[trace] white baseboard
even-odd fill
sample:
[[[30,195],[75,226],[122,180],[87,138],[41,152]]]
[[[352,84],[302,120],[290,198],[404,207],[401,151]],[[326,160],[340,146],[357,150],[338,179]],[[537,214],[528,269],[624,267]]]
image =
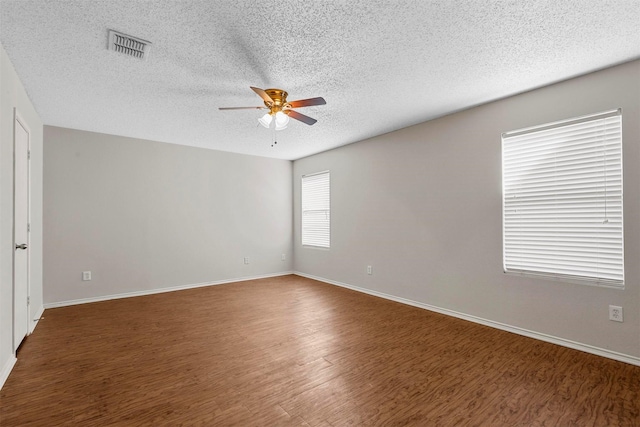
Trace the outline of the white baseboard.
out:
[[[589,353],[634,365],[640,366],[640,357],[636,357],[589,345],[518,327],[443,308],[371,290],[328,279],[299,272],[293,272],[299,276],[304,277],[371,295],[393,301],[401,303],[469,321],[524,336]]]
[[[100,296],[94,297],[48,303],[44,303],[44,309],[56,308],[61,307],[118,299],[148,295],[184,290],[202,287],[219,285],[223,284],[246,281],[295,274],[291,271],[287,271],[271,274],[238,278],[192,284],[182,285],[146,290]]]
[[[10,373],[12,370],[17,361],[17,358],[12,354],[8,360],[7,360],[0,373],[0,388],[1,390],[4,385],[4,384],[8,378]]]
[[[0,373],[0,390],[8,378],[11,372],[17,361],[17,359],[13,353],[3,367]],[[29,329],[28,333],[30,334],[34,331],[36,326],[44,311],[44,307],[42,305],[39,309],[37,314],[31,325],[29,325]]]

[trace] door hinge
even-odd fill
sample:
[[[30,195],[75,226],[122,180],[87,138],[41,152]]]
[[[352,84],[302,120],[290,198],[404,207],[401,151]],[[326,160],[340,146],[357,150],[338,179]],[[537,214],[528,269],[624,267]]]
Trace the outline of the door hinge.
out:
[[[27,305],[30,305],[30,298],[28,295],[27,300]]]
[[[30,232],[30,223],[28,223],[27,226],[27,232]]]
[[[28,157],[27,155],[28,159],[31,159],[31,150],[28,150]]]

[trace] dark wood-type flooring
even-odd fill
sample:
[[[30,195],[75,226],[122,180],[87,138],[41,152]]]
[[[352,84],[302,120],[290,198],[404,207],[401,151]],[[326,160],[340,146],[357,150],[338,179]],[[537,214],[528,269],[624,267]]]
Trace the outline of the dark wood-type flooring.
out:
[[[345,426],[640,426],[640,367],[592,355],[295,276],[252,281],[46,310],[42,321],[21,348],[15,368],[0,393],[0,426],[13,426]]]

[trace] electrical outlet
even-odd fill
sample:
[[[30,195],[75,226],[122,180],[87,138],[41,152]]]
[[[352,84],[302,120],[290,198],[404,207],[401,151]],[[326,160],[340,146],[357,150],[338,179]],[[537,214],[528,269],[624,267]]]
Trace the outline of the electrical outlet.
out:
[[[369,265],[367,267],[367,273],[368,275],[372,275],[372,267],[373,266]]]
[[[244,257],[244,264],[249,264],[249,257]]]
[[[281,260],[284,261],[286,260],[286,255],[283,253],[281,256]]]
[[[620,322],[623,322],[623,308],[619,306],[615,306],[611,305],[609,307],[609,320]]]
[[[91,271],[83,271],[82,274],[82,280],[85,281],[91,281],[92,279],[92,275]]]

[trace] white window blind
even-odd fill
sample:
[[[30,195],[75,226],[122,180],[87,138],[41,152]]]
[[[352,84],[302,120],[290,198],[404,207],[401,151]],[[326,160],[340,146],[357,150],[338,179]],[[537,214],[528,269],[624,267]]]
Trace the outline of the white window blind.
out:
[[[622,156],[621,110],[599,114],[503,134],[502,142],[503,158],[503,233],[504,271],[509,272],[540,275],[569,280],[594,282],[599,285],[621,287],[624,283]]]
[[[311,175],[306,175],[302,177],[301,195],[302,209],[302,245],[330,248],[330,173],[327,171]]]

